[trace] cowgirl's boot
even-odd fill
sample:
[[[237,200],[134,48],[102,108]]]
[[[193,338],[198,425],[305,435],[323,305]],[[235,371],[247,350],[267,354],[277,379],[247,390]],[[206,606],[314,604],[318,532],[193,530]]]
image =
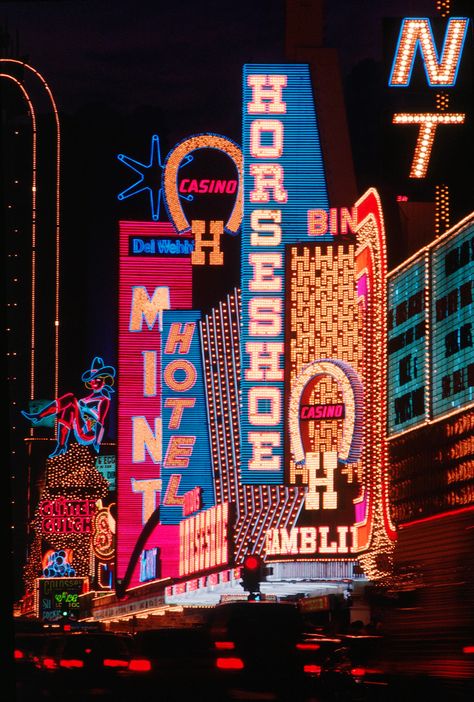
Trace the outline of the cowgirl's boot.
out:
[[[70,433],[70,429],[69,425],[62,420],[58,420],[57,425],[57,444],[53,452],[49,455],[49,459],[62,454],[65,454],[68,448],[68,442]]]
[[[39,422],[44,418],[48,416],[55,415],[57,412],[57,403],[55,399],[53,402],[46,406],[38,412],[33,413],[29,413],[25,411],[21,411],[21,414],[27,419],[34,425],[35,425]]]

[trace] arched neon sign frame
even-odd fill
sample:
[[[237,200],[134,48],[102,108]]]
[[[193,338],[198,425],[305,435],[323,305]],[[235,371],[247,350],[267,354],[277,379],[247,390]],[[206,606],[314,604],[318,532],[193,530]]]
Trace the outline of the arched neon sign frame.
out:
[[[179,168],[183,160],[191,153],[199,149],[208,148],[220,150],[230,157],[236,166],[238,173],[238,188],[235,203],[231,214],[224,228],[226,232],[233,235],[237,234],[242,220],[243,210],[243,158],[241,148],[230,139],[214,134],[205,133],[196,135],[186,139],[176,146],[167,156],[163,173],[163,186],[165,202],[169,217],[180,234],[190,231],[191,226],[184,213],[182,208],[178,191],[177,176]]]
[[[347,363],[339,360],[329,359],[321,359],[308,364],[297,377],[291,391],[289,406],[289,421],[291,449],[296,463],[301,464],[305,462],[305,452],[301,436],[299,414],[301,400],[309,384],[323,376],[331,376],[342,389],[346,409],[345,416],[342,442],[338,453],[338,459],[343,463],[354,463],[361,457],[363,441],[363,385],[357,372]]]

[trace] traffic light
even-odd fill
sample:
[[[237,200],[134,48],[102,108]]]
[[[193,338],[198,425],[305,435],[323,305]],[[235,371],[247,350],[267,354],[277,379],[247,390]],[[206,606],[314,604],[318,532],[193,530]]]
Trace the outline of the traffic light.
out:
[[[251,596],[260,592],[260,583],[264,578],[264,564],[263,560],[259,555],[251,554],[245,557],[242,568],[242,585],[245,591],[249,592]],[[253,596],[252,599],[256,599]]]

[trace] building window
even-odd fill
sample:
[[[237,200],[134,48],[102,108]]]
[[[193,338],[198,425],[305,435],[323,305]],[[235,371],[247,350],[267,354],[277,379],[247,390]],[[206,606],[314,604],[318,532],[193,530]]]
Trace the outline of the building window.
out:
[[[474,364],[469,364],[467,368],[467,374],[468,386],[470,387],[474,387]]]
[[[459,347],[458,330],[454,330],[445,336],[445,356],[448,357],[458,352],[459,351]]]
[[[459,267],[462,267],[470,262],[470,241],[465,241],[459,248]]]
[[[424,295],[424,291],[420,291],[410,297],[408,301],[408,318],[416,314],[421,312],[423,309]]]
[[[460,345],[459,343],[461,349],[473,346],[472,345],[472,340],[471,323],[467,323],[460,328]]]
[[[471,281],[466,282],[468,283],[463,284],[460,288],[460,306],[461,308],[467,305],[472,303],[472,285]]]
[[[389,310],[388,313],[387,321],[387,325],[388,331],[392,330],[393,328],[393,310]]]
[[[445,275],[448,276],[457,270],[459,266],[459,253],[458,248],[453,249],[453,250],[446,254],[445,259]]]
[[[409,355],[400,360],[399,365],[399,382],[401,386],[411,380],[411,355]]]
[[[458,303],[458,292],[457,288],[453,290],[448,294],[447,305],[447,314],[450,315],[457,311]]]
[[[415,326],[415,339],[417,339],[421,338],[425,336],[425,322],[421,322]]]
[[[447,375],[442,378],[442,397],[443,399],[449,397],[451,393],[451,379],[450,375]]]
[[[401,324],[407,320],[407,305],[406,301],[404,301],[397,306],[396,311],[396,323],[397,325]]]
[[[464,369],[461,369],[454,372],[452,378],[453,376],[453,394],[461,392],[465,388],[464,381]]]
[[[395,420],[395,424],[401,424],[413,418],[424,414],[424,386],[412,392],[404,395],[394,400]]]
[[[412,404],[413,416],[419,416],[424,414],[424,387],[418,389],[412,393]]]
[[[411,394],[409,393],[399,398],[395,399],[394,405],[395,413],[395,423],[400,424],[405,422],[411,418]]]
[[[443,320],[447,315],[447,300],[446,296],[436,301],[436,320],[439,321]]]
[[[465,242],[452,250],[445,255],[445,275],[448,276],[460,268],[468,264],[472,260],[474,260],[474,238],[469,239],[471,240]]]

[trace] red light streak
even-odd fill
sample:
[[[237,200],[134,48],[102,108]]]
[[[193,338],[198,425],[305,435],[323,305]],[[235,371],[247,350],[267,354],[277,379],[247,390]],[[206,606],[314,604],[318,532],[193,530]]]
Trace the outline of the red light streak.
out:
[[[228,658],[217,658],[216,663],[216,668],[223,670],[241,670],[245,667],[241,658],[235,657],[230,657]]]

